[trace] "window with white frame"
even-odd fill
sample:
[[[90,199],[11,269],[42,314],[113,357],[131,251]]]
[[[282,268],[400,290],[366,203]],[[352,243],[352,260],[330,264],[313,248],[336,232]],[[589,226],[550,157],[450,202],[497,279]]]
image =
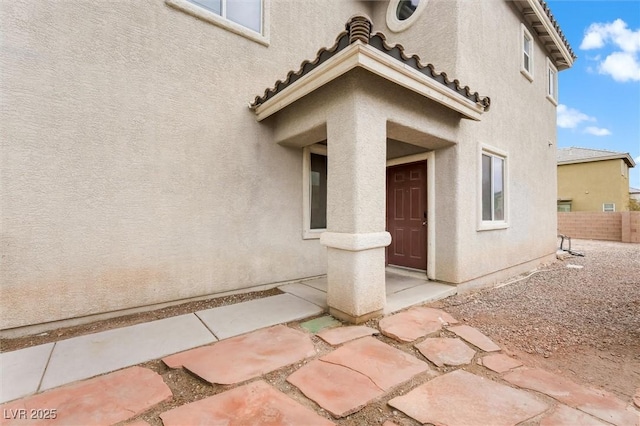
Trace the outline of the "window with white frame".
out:
[[[481,210],[482,214],[481,218],[483,223],[502,223],[506,222],[506,156],[494,152],[483,150],[481,158],[481,172],[482,176],[481,181]]]
[[[262,8],[262,0],[188,0],[220,16],[254,31],[261,34]]]
[[[521,23],[521,73],[531,81],[533,80],[534,60],[534,40],[531,34],[525,26]]]
[[[615,203],[604,203],[603,206],[603,212],[615,212]]]
[[[319,238],[321,233],[326,230],[327,222],[327,155],[326,146],[320,144],[316,144],[305,148],[303,152],[303,217],[304,225],[303,238],[307,239],[314,238]]]
[[[547,57],[547,97],[555,106],[558,102],[558,73],[557,69]]]
[[[265,45],[269,45],[268,26],[268,4],[270,0],[164,0],[168,5],[210,23]]]

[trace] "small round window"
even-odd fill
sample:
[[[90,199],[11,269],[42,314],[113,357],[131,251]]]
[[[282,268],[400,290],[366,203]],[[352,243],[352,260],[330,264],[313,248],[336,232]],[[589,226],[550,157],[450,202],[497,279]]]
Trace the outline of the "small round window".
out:
[[[428,0],[389,0],[386,18],[388,28],[393,32],[400,32],[405,30],[415,23],[420,15],[426,7]]]
[[[397,5],[396,14],[397,20],[404,21],[413,15],[419,4],[420,0],[400,0]]]

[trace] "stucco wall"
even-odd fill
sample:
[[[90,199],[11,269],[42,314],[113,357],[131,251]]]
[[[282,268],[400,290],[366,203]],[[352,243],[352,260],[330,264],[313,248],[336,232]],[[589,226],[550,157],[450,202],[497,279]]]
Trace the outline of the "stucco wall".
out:
[[[443,280],[453,282],[476,281],[479,285],[498,280],[499,275],[486,275],[498,271],[515,267],[512,272],[519,273],[518,269],[532,269],[534,260],[549,260],[549,256],[556,251],[556,106],[546,98],[546,53],[540,41],[536,40],[534,55],[534,78],[532,82],[520,73],[521,49],[521,22],[525,21],[513,3],[473,0],[461,2],[458,24],[459,41],[456,77],[474,90],[491,97],[491,110],[483,114],[481,122],[461,121],[458,144],[442,154],[451,157],[448,163],[458,171],[452,172],[448,182],[450,195],[458,203],[442,203],[437,227],[443,230],[438,237],[457,245],[447,259],[438,253],[438,276]],[[506,153],[508,226],[504,229],[480,230],[481,206],[480,180],[481,176],[481,149],[484,144]]]
[[[571,199],[571,211],[584,211],[603,212],[603,203],[615,203],[615,211],[629,211],[629,187],[628,172],[626,176],[622,173],[623,167],[623,160],[618,159],[614,160],[598,161],[585,163],[558,165],[558,199]]]
[[[317,241],[302,240],[301,151],[272,144],[271,126],[257,123],[247,104],[304,59],[313,57],[320,46],[331,46],[350,15],[368,8],[364,2],[313,0],[297,2],[271,0],[271,44],[267,47],[169,7],[161,0],[109,2],[42,2],[22,1],[0,2],[0,25],[3,31],[0,75],[2,144],[0,196],[2,200],[2,286],[0,329],[134,307],[326,273],[326,253]]]

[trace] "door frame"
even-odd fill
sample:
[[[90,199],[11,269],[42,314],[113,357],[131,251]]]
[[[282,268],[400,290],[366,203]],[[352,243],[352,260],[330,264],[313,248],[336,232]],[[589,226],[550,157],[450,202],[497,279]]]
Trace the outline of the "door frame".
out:
[[[436,274],[436,260],[435,239],[436,235],[435,218],[435,202],[436,198],[435,189],[435,150],[423,153],[392,159],[386,161],[386,168],[394,166],[422,161],[427,161],[427,239],[426,243],[427,253],[427,267],[426,274],[428,279],[435,280]]]

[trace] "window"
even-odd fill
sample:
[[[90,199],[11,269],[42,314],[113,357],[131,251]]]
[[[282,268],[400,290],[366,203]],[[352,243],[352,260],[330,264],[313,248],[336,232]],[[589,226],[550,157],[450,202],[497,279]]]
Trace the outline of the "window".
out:
[[[603,206],[603,212],[615,212],[615,203],[604,203]]]
[[[188,0],[231,21],[237,23],[258,33],[261,33],[261,11],[262,7],[261,0]]]
[[[398,20],[403,21],[407,19],[412,16],[416,9],[418,5],[420,0],[400,0],[397,7],[396,12],[396,16]]]
[[[164,0],[168,5],[194,16],[200,19],[226,29],[237,34],[253,40],[265,45],[269,45],[267,29],[268,31],[268,8],[269,0]]]
[[[533,80],[534,52],[533,44],[534,40],[531,34],[523,24],[521,24],[521,35],[522,53],[521,72],[525,77],[531,81]]]
[[[327,164],[326,145],[316,144],[304,149],[303,155],[303,239],[319,238],[321,233],[326,230],[327,222]]]
[[[557,70],[547,57],[547,97],[553,104],[557,106],[558,102],[558,74]]]
[[[389,29],[394,32],[400,32],[405,30],[415,23],[420,15],[424,10],[429,0],[390,0],[387,9],[386,22]]]
[[[484,146],[481,152],[480,183],[479,187],[480,197],[479,206],[480,214],[479,230],[507,228],[507,179],[506,154],[495,149]]]
[[[557,212],[571,212],[571,202],[558,202],[557,207]]]

